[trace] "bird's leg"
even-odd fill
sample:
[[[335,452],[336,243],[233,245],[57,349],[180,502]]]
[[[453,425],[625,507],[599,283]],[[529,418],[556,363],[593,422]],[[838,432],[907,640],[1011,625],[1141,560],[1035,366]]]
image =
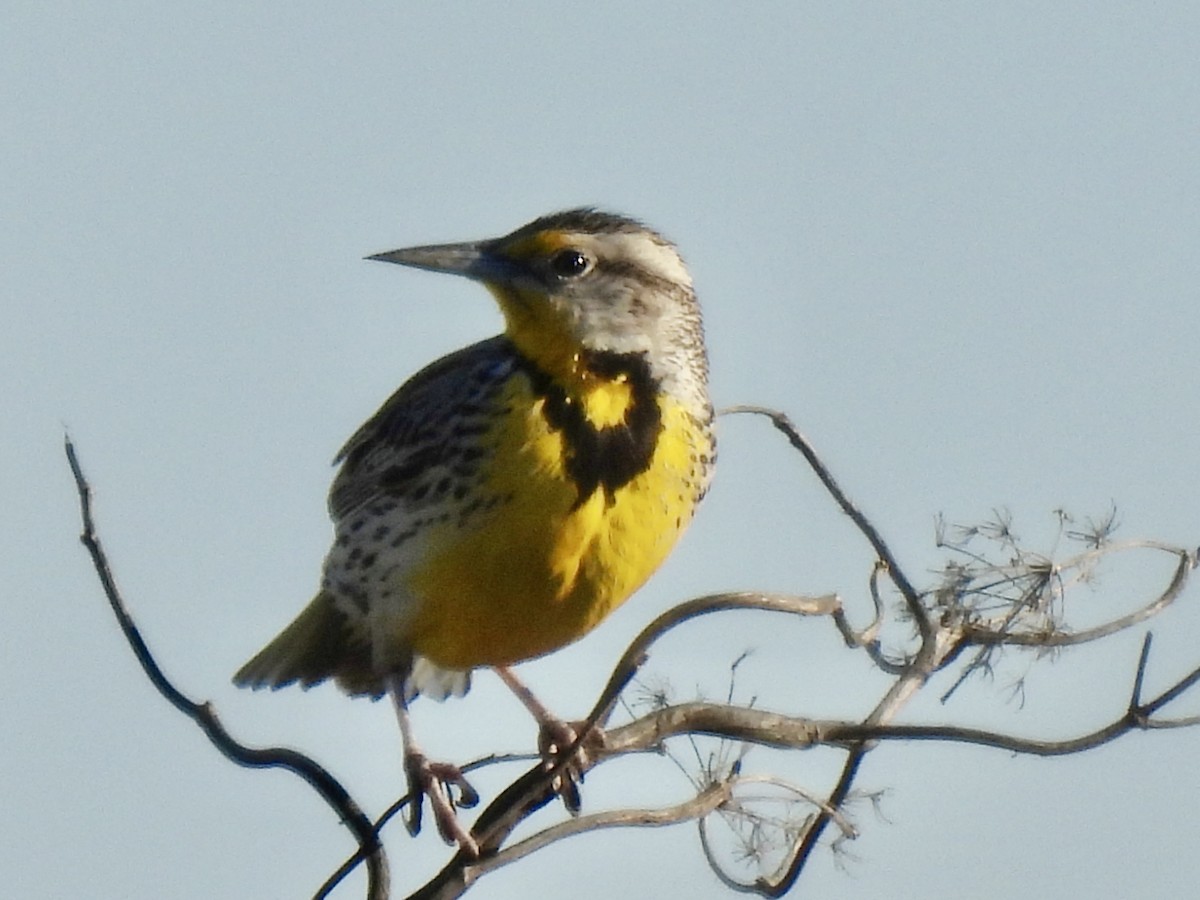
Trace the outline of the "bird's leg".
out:
[[[494,668],[501,679],[517,697],[539,724],[539,751],[548,770],[558,764],[563,754],[575,747],[575,751],[554,780],[553,787],[571,813],[579,812],[580,806],[579,785],[583,779],[583,771],[591,761],[590,749],[603,746],[603,732],[593,725],[580,740],[580,731],[587,722],[569,723],[552,714],[508,667],[499,666]]]
[[[420,831],[424,799],[428,797],[439,834],[448,843],[457,843],[463,853],[474,858],[479,856],[478,843],[458,819],[454,808],[470,808],[478,803],[479,795],[468,782],[458,766],[429,760],[421,750],[414,739],[405,696],[403,675],[388,676],[387,685],[397,716],[403,745],[404,763],[411,799],[405,821],[408,832],[414,836]],[[459,793],[456,799],[452,790],[456,788]]]

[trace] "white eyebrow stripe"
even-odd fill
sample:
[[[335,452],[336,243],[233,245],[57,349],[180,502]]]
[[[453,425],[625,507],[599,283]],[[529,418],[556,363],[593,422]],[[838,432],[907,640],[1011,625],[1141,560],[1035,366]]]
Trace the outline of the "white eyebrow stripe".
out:
[[[598,242],[610,249],[605,255],[618,259],[624,259],[636,264],[656,276],[670,282],[691,287],[692,283],[691,276],[675,248],[668,243],[662,242],[647,234],[636,233],[607,234],[597,238]]]

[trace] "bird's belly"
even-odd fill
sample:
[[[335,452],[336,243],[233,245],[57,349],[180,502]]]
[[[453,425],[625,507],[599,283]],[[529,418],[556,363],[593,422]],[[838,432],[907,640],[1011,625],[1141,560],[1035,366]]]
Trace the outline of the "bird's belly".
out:
[[[417,653],[446,668],[509,664],[548,653],[583,636],[637,589],[661,564],[688,523],[702,488],[695,434],[674,433],[669,420],[647,470],[610,494],[597,488],[580,503],[577,489],[563,471],[561,438],[551,431],[513,446],[507,460],[500,445],[487,488],[504,499],[468,523],[446,521],[430,534],[424,561],[407,574],[407,594],[415,601],[404,641]]]

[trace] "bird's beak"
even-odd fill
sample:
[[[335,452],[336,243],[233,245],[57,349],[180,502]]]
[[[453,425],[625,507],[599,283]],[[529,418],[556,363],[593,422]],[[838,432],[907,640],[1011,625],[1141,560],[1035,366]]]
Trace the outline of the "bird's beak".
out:
[[[461,275],[478,281],[489,282],[508,281],[515,273],[516,268],[513,263],[494,252],[492,242],[478,242],[425,246],[401,249],[370,255],[367,259],[393,263],[429,271]]]

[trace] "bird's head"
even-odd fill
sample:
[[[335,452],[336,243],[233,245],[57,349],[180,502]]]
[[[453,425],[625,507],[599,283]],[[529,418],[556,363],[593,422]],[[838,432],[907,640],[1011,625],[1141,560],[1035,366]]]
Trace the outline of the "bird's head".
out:
[[[416,247],[373,255],[373,259],[439,272],[458,274],[483,282],[498,300],[505,317],[507,334],[523,354],[554,376],[569,377],[588,353],[644,355],[658,379],[671,382],[683,367],[704,376],[704,353],[700,314],[689,274],[675,246],[653,230],[627,217],[585,208],[546,215],[503,237],[475,242]]]

